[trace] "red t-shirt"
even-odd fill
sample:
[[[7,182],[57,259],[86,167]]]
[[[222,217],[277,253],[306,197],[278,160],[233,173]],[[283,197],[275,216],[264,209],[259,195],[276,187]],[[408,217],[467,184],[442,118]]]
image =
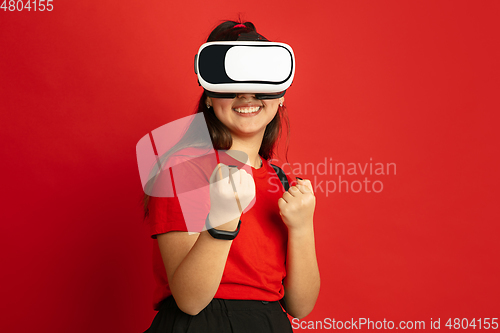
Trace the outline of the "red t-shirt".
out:
[[[281,299],[284,294],[282,282],[286,275],[285,261],[287,246],[287,227],[283,222],[279,213],[278,200],[282,197],[284,190],[282,185],[274,170],[267,160],[263,160],[263,166],[258,169],[251,168],[252,174],[256,187],[256,195],[254,205],[242,214],[240,231],[237,237],[233,240],[219,288],[213,298],[275,301]],[[153,249],[153,271],[157,285],[154,292],[153,306],[158,311],[161,301],[171,295],[165,269],[156,238],[157,234],[173,231],[187,231],[186,225],[178,196],[165,198],[151,197],[149,204],[149,218],[151,236],[154,240]]]

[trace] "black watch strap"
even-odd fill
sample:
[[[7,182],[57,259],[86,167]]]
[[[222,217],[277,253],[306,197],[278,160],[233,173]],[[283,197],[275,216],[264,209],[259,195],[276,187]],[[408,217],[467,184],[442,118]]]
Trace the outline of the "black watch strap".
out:
[[[217,230],[217,229],[211,227],[209,219],[209,218],[208,214],[205,223],[206,228],[209,233],[213,238],[225,240],[233,240],[238,234],[240,229],[241,221],[240,219],[236,230],[234,231]]]

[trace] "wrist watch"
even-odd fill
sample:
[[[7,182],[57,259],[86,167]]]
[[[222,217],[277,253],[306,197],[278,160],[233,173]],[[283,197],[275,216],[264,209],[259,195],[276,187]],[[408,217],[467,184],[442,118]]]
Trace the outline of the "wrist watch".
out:
[[[232,231],[218,230],[210,226],[209,216],[208,214],[205,223],[206,228],[209,233],[213,238],[225,240],[233,240],[238,234],[240,229],[241,221],[240,219],[236,230]]]

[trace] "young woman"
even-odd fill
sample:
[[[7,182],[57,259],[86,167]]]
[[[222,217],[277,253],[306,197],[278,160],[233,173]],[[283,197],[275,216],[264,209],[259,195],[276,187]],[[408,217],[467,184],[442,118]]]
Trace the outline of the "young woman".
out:
[[[228,150],[226,160],[236,151],[245,152],[247,167],[232,172],[221,155],[219,164],[204,177],[210,177],[210,198],[211,204],[208,222],[215,225],[217,232],[233,235],[231,239],[221,239],[206,230],[195,234],[187,232],[178,198],[146,197],[146,211],[155,243],[153,260],[155,276],[158,286],[155,292],[154,307],[158,312],[147,332],[191,332],[244,333],[293,332],[290,323],[280,304],[286,305],[286,311],[293,317],[302,318],[312,311],[319,292],[320,281],[315,251],[313,221],[315,198],[309,180],[288,181],[292,185],[286,193],[270,162],[285,114],[284,97],[258,100],[253,93],[236,94],[235,98],[222,98],[208,97],[204,91],[197,111],[204,115],[213,146],[217,150]],[[207,41],[235,41],[243,34],[257,36],[254,24],[226,21],[213,30]],[[236,191],[242,206],[236,214],[224,215],[224,207],[229,207]]]

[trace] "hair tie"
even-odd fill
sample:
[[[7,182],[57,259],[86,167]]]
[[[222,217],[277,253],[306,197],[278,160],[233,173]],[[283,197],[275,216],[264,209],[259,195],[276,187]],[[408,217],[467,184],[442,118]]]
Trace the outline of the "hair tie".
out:
[[[245,25],[241,23],[239,24],[238,24],[232,27],[235,28],[246,28],[246,25]]]

